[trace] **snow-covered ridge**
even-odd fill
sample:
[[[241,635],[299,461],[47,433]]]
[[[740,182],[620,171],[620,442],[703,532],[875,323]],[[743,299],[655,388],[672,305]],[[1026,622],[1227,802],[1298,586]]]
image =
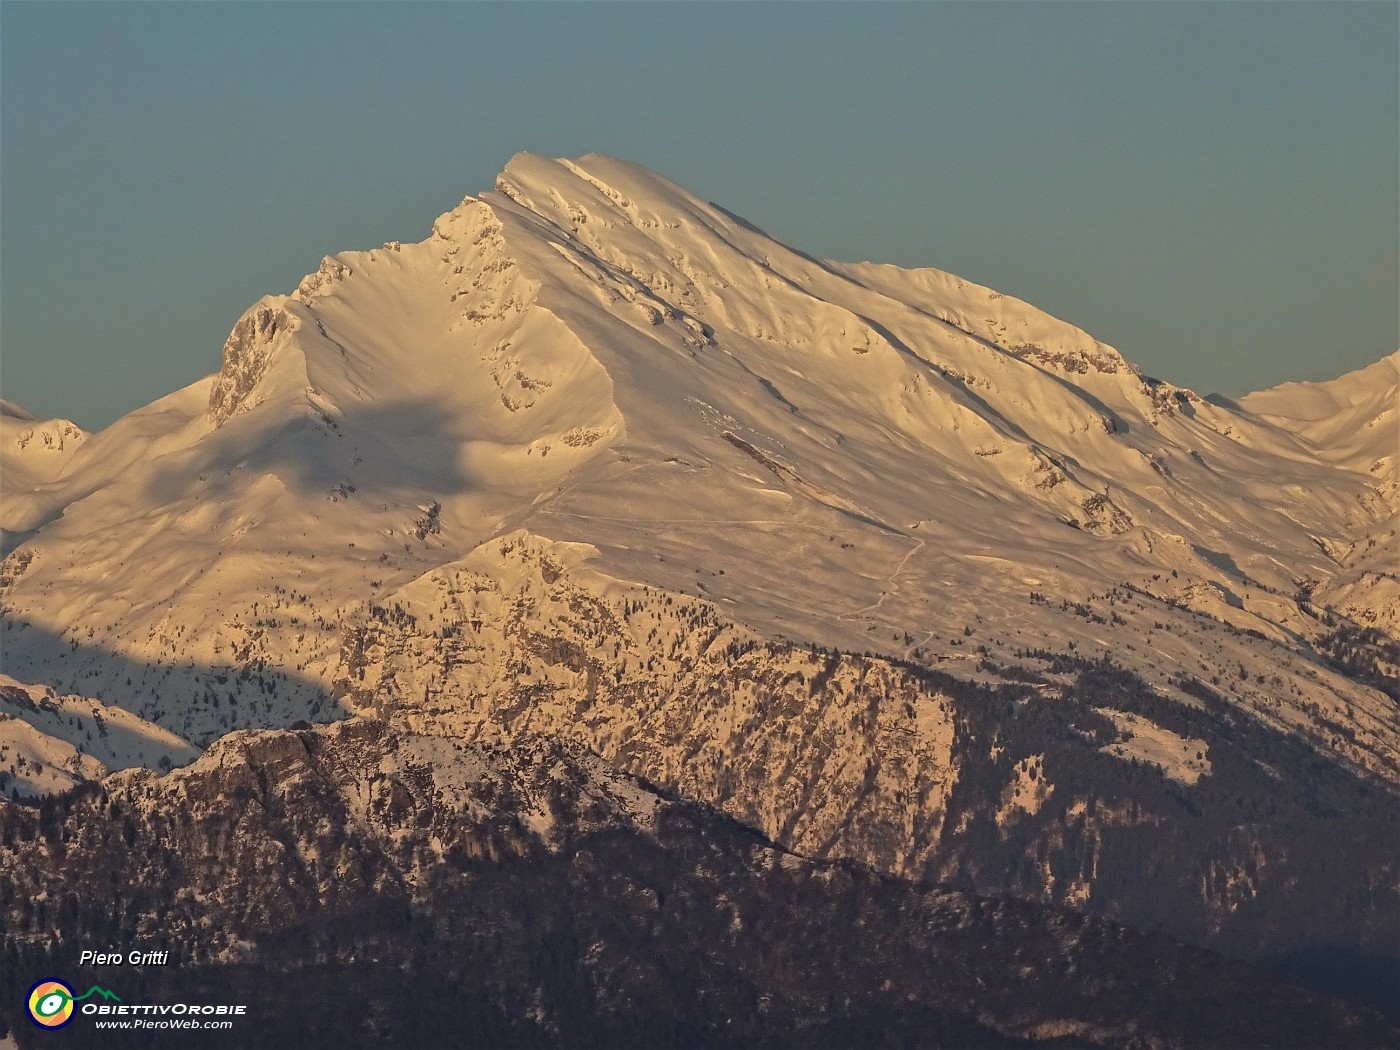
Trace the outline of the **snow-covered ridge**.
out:
[[[35,421],[39,418],[27,409],[15,402],[0,397],[0,418],[7,418],[22,421]]]
[[[0,399],[0,484],[7,494],[25,491],[56,478],[61,472],[71,456],[88,436],[86,431],[66,419],[41,419],[15,402]]]
[[[1297,436],[1318,456],[1353,469],[1364,469],[1394,489],[1400,460],[1400,350],[1380,361],[1325,383],[1288,383],[1241,398],[1239,407]]]

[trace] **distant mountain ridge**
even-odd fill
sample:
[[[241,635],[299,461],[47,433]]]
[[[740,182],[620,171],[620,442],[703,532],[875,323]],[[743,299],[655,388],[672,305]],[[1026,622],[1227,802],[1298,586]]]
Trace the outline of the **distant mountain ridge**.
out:
[[[315,730],[238,733],[223,739],[195,764],[161,780],[137,770],[9,817],[0,850],[11,894],[4,905],[6,937],[24,952],[0,954],[1,1017],[24,1034],[22,966],[63,973],[80,986],[106,973],[77,966],[79,944],[130,945],[169,938],[176,957],[159,974],[123,972],[123,996],[142,1002],[139,981],[153,983],[162,997],[219,995],[251,1004],[236,1045],[259,1046],[271,1030],[317,1045],[424,1047],[470,1038],[475,1046],[839,1047],[868,1044],[966,1048],[1280,1045],[1296,1039],[1311,1047],[1383,1045],[1400,1027],[1367,1007],[1302,989],[1199,949],[1059,910],[912,884],[841,863],[814,863],[785,852],[708,808],[670,798],[564,741],[525,736],[506,748],[399,733],[383,723],[361,719]],[[99,1032],[73,1025],[75,1045],[138,1045],[142,1033]],[[60,914],[64,937],[54,944],[35,935]],[[138,901],[164,902],[159,919]]]

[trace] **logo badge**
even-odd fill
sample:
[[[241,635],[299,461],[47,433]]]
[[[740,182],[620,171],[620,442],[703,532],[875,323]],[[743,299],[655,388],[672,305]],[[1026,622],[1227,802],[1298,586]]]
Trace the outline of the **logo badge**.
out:
[[[50,1029],[63,1027],[70,1022],[74,1013],[74,996],[71,988],[64,983],[54,979],[46,979],[38,982],[31,988],[27,999],[29,1013],[35,1024]]]

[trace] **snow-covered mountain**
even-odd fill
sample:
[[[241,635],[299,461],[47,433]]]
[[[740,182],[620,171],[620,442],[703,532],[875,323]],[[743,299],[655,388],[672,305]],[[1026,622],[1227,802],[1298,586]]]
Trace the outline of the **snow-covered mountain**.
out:
[[[1396,551],[1398,355],[1332,383],[1289,385],[1229,403],[1146,377],[1111,346],[1020,301],[939,271],[817,261],[645,169],[603,156],[558,161],[521,153],[488,191],[439,216],[425,240],[330,256],[290,294],[264,297],[233,326],[219,371],[78,442],[78,431],[44,467],[14,468],[7,409],[1,526],[22,543],[2,562],[4,671],[19,681],[111,704],[195,750],[230,731],[373,714],[408,732],[482,742],[544,732],[579,741],[619,767],[705,801],[807,856],[856,859],[890,872],[1028,894],[1258,953],[1295,943],[1267,921],[1275,892],[1329,884],[1330,868],[1294,869],[1328,800],[1366,830],[1400,783]],[[1356,936],[1384,939],[1394,856],[1358,829]],[[1142,847],[1131,828],[1153,824],[1176,912],[1158,915],[1146,890],[1107,877]],[[1243,836],[1266,798],[1278,829]],[[1199,835],[1175,839],[1160,829],[1200,818]]]
[[[999,663],[1026,647],[1109,653],[1161,686],[1182,672],[1248,669],[1224,685],[1241,704],[1284,727],[1307,730],[1306,704],[1353,707],[1356,744],[1337,744],[1358,765],[1394,768],[1396,740],[1385,701],[1309,657],[1322,626],[1297,597],[1345,588],[1344,613],[1361,623],[1384,623],[1394,607],[1394,578],[1383,567],[1396,515],[1396,357],[1332,384],[1282,388],[1224,407],[1141,375],[1112,348],[1022,302],[937,271],[815,261],[646,170],[598,155],[567,162],[520,154],[488,192],[439,217],[425,241],[330,257],[289,296],[265,297],[234,326],[220,373],[132,414],[69,452],[58,470],[6,484],[5,529],[43,532],[8,565],[7,618],[29,630],[5,646],[14,674],[121,704],[193,738],[315,714],[312,694],[336,678],[343,626],[409,584],[516,530],[585,547],[591,572],[700,599],[762,636],[937,660],[965,656],[964,630]],[[253,666],[264,681],[216,689],[207,673]],[[178,705],[159,694],[161,677],[186,684]],[[1286,683],[1257,689],[1256,670]],[[268,670],[289,676],[268,693]]]

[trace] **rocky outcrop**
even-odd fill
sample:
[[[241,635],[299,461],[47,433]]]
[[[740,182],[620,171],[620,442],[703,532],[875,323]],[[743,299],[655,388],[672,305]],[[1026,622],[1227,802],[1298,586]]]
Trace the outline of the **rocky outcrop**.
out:
[[[890,658],[766,642],[720,619],[713,604],[599,581],[563,547],[520,534],[416,582],[347,633],[336,689],[347,705],[417,732],[473,741],[510,741],[541,731],[577,741],[625,770],[712,806],[809,859],[848,859],[899,876],[1071,906],[1255,960],[1342,944],[1358,957],[1386,960],[1400,930],[1399,859],[1387,834],[1396,797],[1387,783],[1320,760],[1308,745],[1237,711],[1203,682],[1182,679],[1200,706],[1170,700],[1112,662],[1027,651],[1045,669],[1039,675],[980,661],[982,684]]]
[[[250,310],[236,323],[223,348],[223,364],[210,391],[208,415],[215,427],[220,426],[241,409],[250,405],[249,398],[266,372],[278,339],[294,329],[296,321],[272,299],[265,299]]]

